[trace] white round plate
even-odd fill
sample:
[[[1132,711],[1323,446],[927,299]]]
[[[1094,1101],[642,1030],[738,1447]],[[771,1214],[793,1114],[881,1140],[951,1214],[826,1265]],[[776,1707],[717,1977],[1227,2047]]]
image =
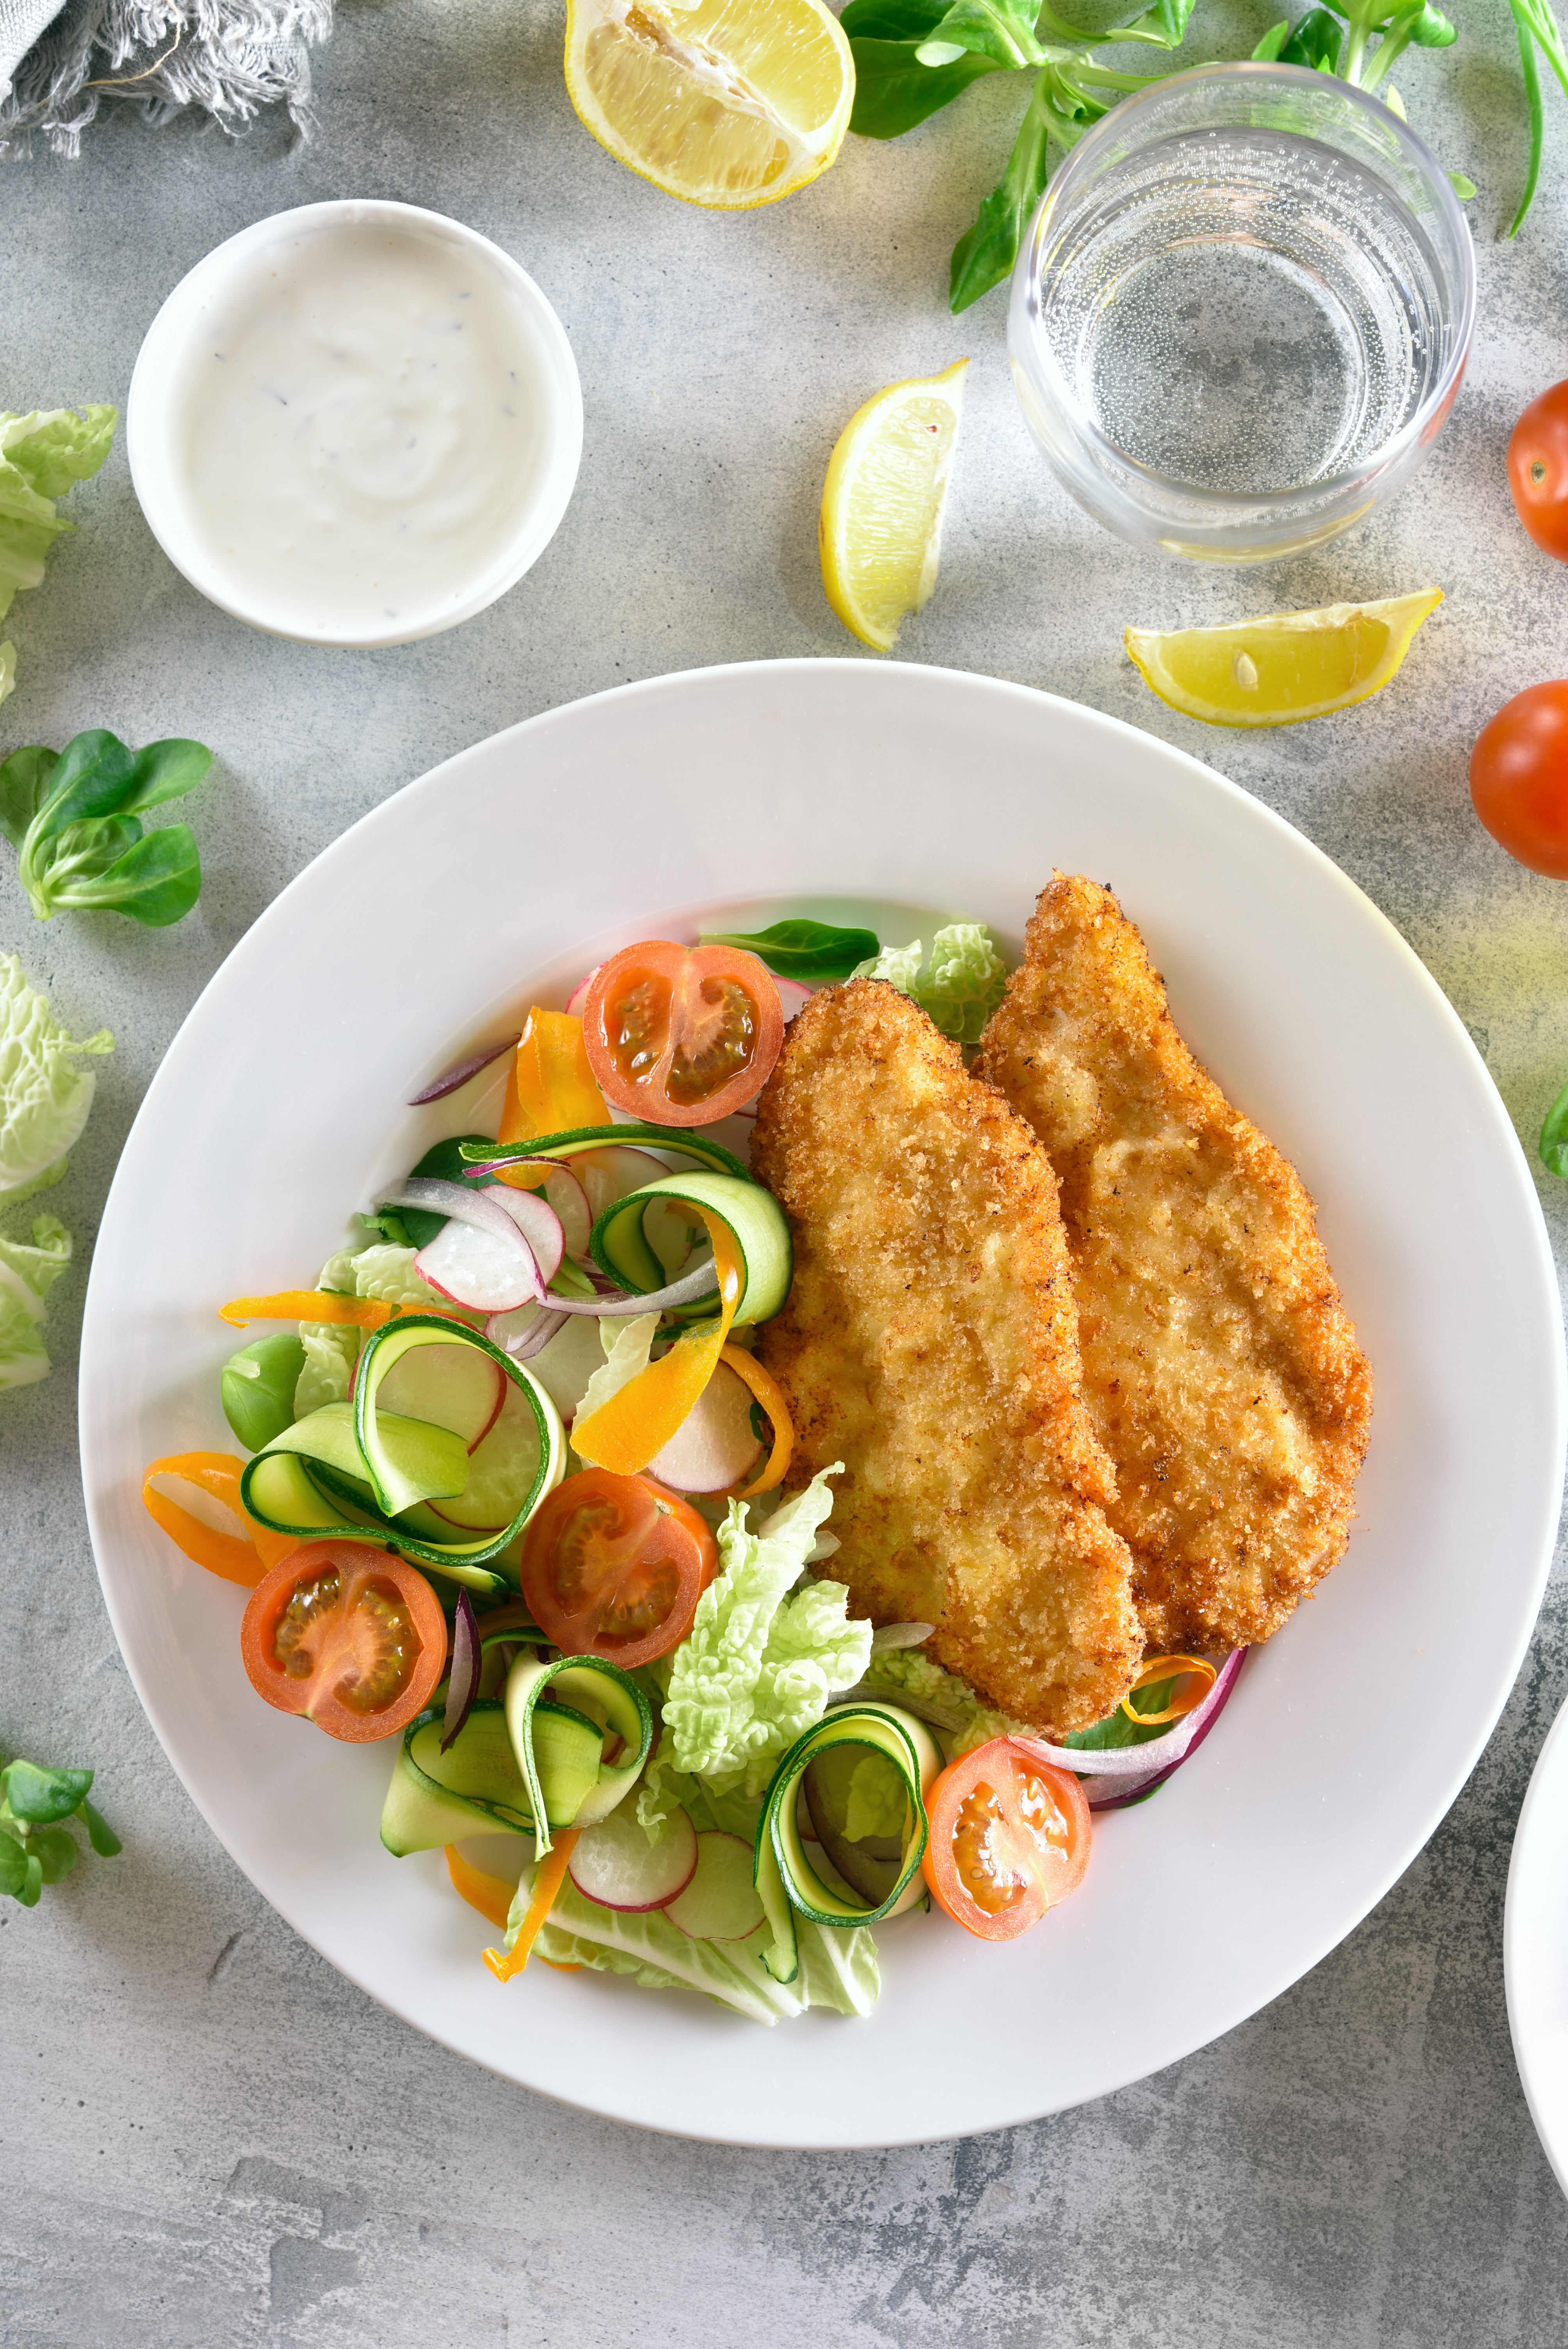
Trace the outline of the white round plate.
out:
[[[1459,1019],[1400,936],[1341,873],[1260,803],[1184,755],[1108,718],[1019,687],[908,665],[763,663],[666,678],[552,711],[462,754],[368,815],[293,883],[243,938],[193,1009],[150,1087],[117,1173],[92,1269],[82,1356],[81,1437],[89,1518],[108,1611],[139,1693],[176,1770],[226,1847],[275,1907],[345,1973],[429,2034],[517,2081],[591,2110],[696,2137],[774,2147],[852,2147],[937,2139],[1007,2126],[1096,2096],[1167,2065],[1247,2017],[1315,1965],[1372,1907],[1427,1840],[1475,1764],[1516,1674],[1544,1587],[1565,1444],[1563,1345],[1553,1271],[1532,1185],[1502,1106]],[[335,1745],[253,1699],[237,1652],[241,1595],[180,1557],[139,1506],[142,1464],[191,1447],[228,1448],[215,1373],[234,1341],[214,1313],[225,1298],[310,1282],[376,1186],[472,1116],[466,1096],[418,1113],[399,1107],[466,1046],[506,1031],[536,994],[558,1003],[589,964],[641,936],[752,927],[779,911],[867,910],[900,943],[934,910],[984,920],[1014,945],[1053,865],[1110,883],[1148,940],[1183,1032],[1235,1099],[1299,1166],[1377,1381],[1377,1411],[1350,1552],[1311,1602],[1249,1663],[1221,1727],[1154,1802],[1102,1821],[1084,1889],[1033,1934],[998,1948],[918,1914],[882,1930],[884,1994],[869,2022],[813,2014],[767,2030],[689,1998],[536,1969],[503,1990],[478,1961],[488,1930],[451,1895],[438,1854],[394,1862],[376,1835],[389,1754]]]
[[[1504,1971],[1509,2018],[1516,2061],[1532,2116],[1561,2188],[1568,2195],[1568,1708],[1561,1709],[1539,1756],[1516,1827],[1509,1873],[1504,1918]]]

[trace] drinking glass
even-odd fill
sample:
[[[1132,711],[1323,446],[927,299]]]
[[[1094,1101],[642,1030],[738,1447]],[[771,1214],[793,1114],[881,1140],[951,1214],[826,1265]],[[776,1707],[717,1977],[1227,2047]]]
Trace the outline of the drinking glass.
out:
[[[1019,254],[1012,286],[1008,351],[1023,410],[1056,475],[1083,508],[1126,540],[1220,564],[1274,560],[1323,542],[1356,523],[1408,481],[1445,421],[1457,393],[1473,327],[1476,271],[1470,231],[1444,171],[1419,138],[1377,97],[1301,67],[1241,63],[1179,74],[1118,105],[1076,147],[1049,186]]]

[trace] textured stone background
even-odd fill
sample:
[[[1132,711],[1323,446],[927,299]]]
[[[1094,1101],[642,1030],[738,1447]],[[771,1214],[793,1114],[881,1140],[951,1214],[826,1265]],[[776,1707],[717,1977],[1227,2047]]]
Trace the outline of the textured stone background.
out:
[[[677,207],[608,160],[579,128],[562,93],[555,5],[347,1],[319,69],[320,135],[312,146],[106,121],[73,167],[42,155],[0,174],[0,406],[124,398],[137,345],[163,294],[217,239],[273,211],[329,194],[400,196],[468,219],[521,257],[556,304],[579,354],[588,413],[582,483],[560,535],[528,582],[449,636],[380,655],[309,651],[255,636],[200,601],[159,554],[138,512],[122,450],[70,503],[78,529],[12,616],[22,681],[0,724],[6,747],[107,723],[134,741],[178,730],[217,746],[221,773],[192,806],[208,877],[199,911],[170,934],[75,915],[36,930],[0,853],[0,931],[79,1033],[108,1021],[119,1041],[58,1207],[88,1251],[120,1143],[160,1053],[226,950],[283,884],[361,812],[443,757],[531,713],[630,678],[758,656],[856,657],[820,595],[814,505],[838,426],[877,385],[972,352],[976,359],[939,595],[903,642],[909,657],[1005,675],[1095,704],[1212,760],[1317,840],[1401,926],[1470,1025],[1528,1145],[1568,1065],[1568,977],[1560,890],[1512,866],[1473,823],[1463,778],[1477,728],[1516,688],[1568,668],[1568,577],[1518,531],[1501,462],[1518,408],[1568,368],[1568,110],[1551,91],[1548,177],[1523,239],[1500,243],[1525,160],[1517,66],[1502,0],[1466,10],[1459,51],[1410,57],[1398,76],[1413,119],[1475,181],[1482,323],[1459,409],[1416,488],[1349,541],[1265,575],[1205,574],[1134,556],[1069,508],[1036,463],[1007,382],[998,298],[954,323],[943,307],[946,250],[997,170],[1023,91],[1000,75],[893,148],[851,141],[836,171],[791,203],[732,220]],[[140,1715],[102,1612],[80,1507],[73,1399],[82,1272],[55,1291],[52,1380],[0,1403],[0,1739],[46,1759],[91,1758],[127,1856],[1,1918],[0,2333],[16,2349],[361,2349],[428,2344],[912,2349],[940,2342],[1280,2348],[1560,2343],[1568,2333],[1568,2216],[1535,2141],[1510,2056],[1500,1951],[1506,1859],[1528,1774],[1568,1682],[1568,1599],[1555,1582],[1525,1671],[1480,1767],[1430,1847],[1359,1931],[1275,2006],[1185,2064],[1088,2109],[998,2137],[881,2156],[767,2156],[664,2141],[553,2107],[433,2047],[338,1979],[263,1905],[197,1817]],[[1448,594],[1393,690],[1345,718],[1278,735],[1215,737],[1155,705],[1120,656],[1120,628],[1389,593],[1432,581]],[[1251,45],[1271,8],[1202,0],[1197,55],[1232,21]],[[1442,1133],[1410,1135],[1410,1181],[1442,1180]],[[1568,1238],[1568,1187],[1542,1180],[1553,1234]]]

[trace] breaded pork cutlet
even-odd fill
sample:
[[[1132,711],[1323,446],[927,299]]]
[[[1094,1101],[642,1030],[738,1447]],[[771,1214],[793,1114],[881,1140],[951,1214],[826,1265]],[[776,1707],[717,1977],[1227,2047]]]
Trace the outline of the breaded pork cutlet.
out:
[[[818,992],[794,1020],[758,1107],[752,1164],[782,1203],[794,1234],[795,1278],[787,1309],[758,1330],[758,1354],[788,1396],[798,1440],[791,1485],[841,1460],[830,1525],[841,1544],[830,1571],[851,1591],[851,1611],[878,1622],[921,1619],[937,1625],[929,1651],[998,1708],[1052,1736],[1085,1726],[1112,1711],[1127,1690],[1142,1651],[1126,1546],[1106,1521],[1112,1475],[1082,1405],[1070,1275],[1051,1169],[1026,1127],[994,1092],[966,1075],[959,1050],[891,986],[863,979]]]
[[[1178,1034],[1141,938],[1106,889],[1057,874],[1027,927],[1026,957],[984,1036],[978,1068],[1030,1123],[1056,1169],[1075,1275],[1086,1402],[1117,1473],[1110,1520],[1131,1546],[1139,1609],[1151,1647],[1213,1650],[1267,1640],[1345,1549],[1371,1411],[1371,1380],[1316,1232],[1314,1205],[1289,1163],[1224,1097]]]

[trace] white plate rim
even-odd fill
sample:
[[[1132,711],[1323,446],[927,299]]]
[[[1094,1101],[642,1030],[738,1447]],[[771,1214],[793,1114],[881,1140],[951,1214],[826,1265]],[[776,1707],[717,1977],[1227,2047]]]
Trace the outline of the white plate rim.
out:
[[[1551,1870],[1563,1875],[1563,1855],[1568,1847],[1568,1702],[1563,1701],[1537,1758],[1515,1827],[1505,1892],[1503,1928],[1504,1987],[1511,2044],[1527,2106],[1542,2149],[1563,2192],[1568,2197],[1568,1989],[1559,2002],[1560,2013],[1554,2025],[1548,2013],[1542,1972],[1553,1968],[1568,1982],[1568,1931],[1552,1929],[1568,1927],[1568,1889],[1552,1901]],[[1556,2077],[1549,2070],[1546,2052],[1555,2038],[1563,2059]],[[1554,1905],[1557,1914],[1543,1920],[1538,1912],[1543,1904]]]
[[[333,843],[264,910],[205,988],[160,1065],[131,1129],[106,1210],[102,1231],[112,1234],[116,1194],[172,1082],[182,1039],[207,996],[242,958],[259,953],[291,917],[291,902],[310,875],[346,855],[375,827],[403,821],[407,810],[440,792],[470,761],[575,723],[584,710],[691,696],[738,676],[810,688],[827,672],[851,692],[903,691],[931,685],[1028,704],[1048,723],[1053,713],[1102,738],[1138,745],[1139,756],[1213,795],[1282,843],[1379,931],[1453,1046],[1480,1077],[1492,1142],[1512,1171],[1515,1206],[1530,1234],[1544,1295],[1556,1303],[1555,1271],[1540,1205],[1517,1137],[1467,1030],[1411,948],[1352,881],[1280,815],[1189,754],[1099,711],[1011,682],[910,663],[887,665],[810,659],[715,666],[630,683],[542,713],[466,750],[390,796]],[[1222,2023],[1172,2046],[1160,2063],[1177,2061],[1267,2004],[1317,1963],[1376,1904],[1418,1853],[1460,1792],[1492,1731],[1524,1655],[1549,1571],[1568,1427],[1568,1392],[1560,1328],[1542,1364],[1550,1386],[1552,1469],[1542,1476],[1532,1534],[1534,1570],[1521,1598],[1506,1669],[1462,1743],[1454,1747],[1375,1883],[1358,1888],[1356,1909],[1311,1939]],[[741,2127],[696,2127],[530,2081],[362,1979],[274,1890],[261,1889],[298,1932],[342,1971],[426,2033],[560,2101],[655,2128],[718,2142],[772,2147],[851,2147],[923,2142],[1016,2125],[1084,2099],[1078,2094],[1045,2108],[1016,2092],[967,2122],[872,2133],[775,2133]],[[109,1531],[89,1459],[94,1371],[103,1346],[98,1326],[108,1283],[101,1239],[89,1281],[81,1357],[81,1447],[88,1517],[107,1608],[137,1691],[189,1794],[221,1841],[226,1840],[216,1815],[180,1768],[124,1632],[108,1557]],[[1122,2072],[1111,2068],[1085,2095],[1106,2095],[1161,2067],[1143,2061]]]

